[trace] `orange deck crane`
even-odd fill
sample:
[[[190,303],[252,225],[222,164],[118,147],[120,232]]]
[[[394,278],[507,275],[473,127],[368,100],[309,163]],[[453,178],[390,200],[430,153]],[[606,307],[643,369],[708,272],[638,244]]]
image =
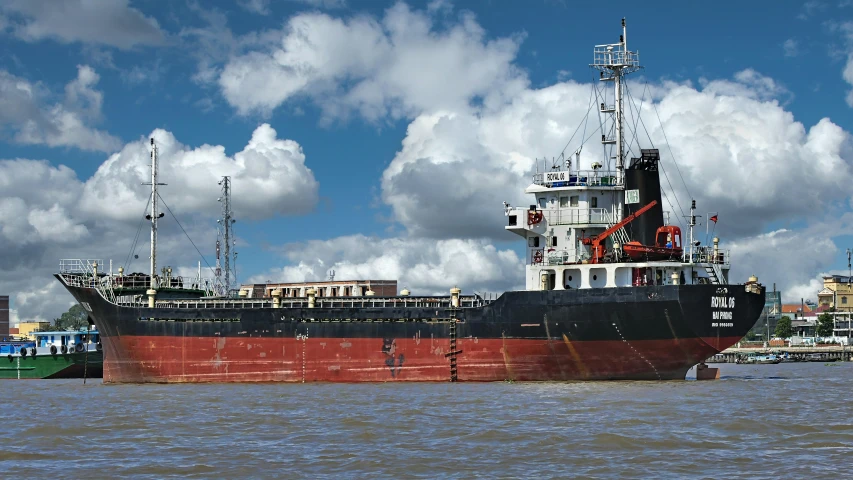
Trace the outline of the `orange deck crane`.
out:
[[[583,245],[591,245],[591,263],[597,264],[601,262],[604,256],[604,247],[601,243],[609,236],[635,219],[639,216],[655,206],[658,200],[654,200],[651,202],[598,235],[589,237],[585,237],[581,239]]]

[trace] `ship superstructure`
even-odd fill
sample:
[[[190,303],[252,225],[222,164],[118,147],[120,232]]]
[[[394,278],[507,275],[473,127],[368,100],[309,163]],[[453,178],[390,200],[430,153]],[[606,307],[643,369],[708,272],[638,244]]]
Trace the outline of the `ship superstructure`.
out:
[[[695,201],[690,206],[688,238],[684,238],[678,226],[664,224],[659,172],[660,154],[657,149],[643,149],[625,165],[624,76],[640,70],[639,53],[628,50],[626,25],[624,18],[619,43],[595,46],[592,67],[600,72],[599,81],[613,88],[603,88],[598,109],[605,121],[601,140],[604,155],[603,162],[592,162],[590,169],[580,170],[580,152],[554,164],[550,171],[537,172],[525,192],[534,196],[534,202],[528,207],[505,206],[507,221],[506,229],[524,238],[527,243],[526,289],[550,290],[617,287],[672,283],[681,284],[727,284],[730,266],[728,252],[719,249],[719,239],[715,237],[712,246],[701,246],[693,238],[693,228],[696,224]]]
[[[759,317],[764,305],[764,289],[753,276],[743,284],[729,283],[730,259],[715,237],[712,246],[698,244],[693,238],[695,203],[691,205],[685,239],[679,226],[664,223],[659,170],[661,159],[657,149],[642,149],[631,155],[625,144],[623,82],[626,75],[640,68],[638,54],[627,49],[625,19],[619,43],[595,46],[593,68],[600,70],[600,81],[613,87],[597,108],[609,119],[603,131],[604,158],[581,170],[580,151],[547,171],[535,173],[526,192],[535,198],[529,206],[515,207],[505,204],[506,229],[522,237],[527,246],[526,290],[504,292],[495,298],[464,294],[454,285],[449,296],[416,296],[407,291],[376,295],[374,290],[323,284],[330,296],[321,295],[311,284],[242,288],[235,297],[220,282],[173,277],[169,267],[158,278],[156,266],[157,203],[151,202],[152,243],[150,276],[98,271],[99,261],[64,261],[57,276],[100,328],[105,353],[104,382],[313,381],[458,381],[617,379],[679,379],[694,365],[739,341]],[[157,195],[156,146],[152,142],[152,200]],[[225,207],[226,227],[231,207]]]

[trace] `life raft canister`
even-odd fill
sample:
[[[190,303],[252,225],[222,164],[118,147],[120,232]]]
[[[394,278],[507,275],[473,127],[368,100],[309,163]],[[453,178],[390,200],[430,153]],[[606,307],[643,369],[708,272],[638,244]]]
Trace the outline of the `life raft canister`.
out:
[[[543,219],[543,212],[536,210],[528,210],[528,225],[534,225],[540,223]]]
[[[541,250],[536,250],[533,257],[533,262],[536,264],[541,263],[543,259],[543,254]]]

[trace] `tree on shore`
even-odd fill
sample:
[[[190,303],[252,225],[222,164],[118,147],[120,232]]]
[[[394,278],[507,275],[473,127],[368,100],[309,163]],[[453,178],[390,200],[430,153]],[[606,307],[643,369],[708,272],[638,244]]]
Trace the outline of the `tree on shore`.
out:
[[[76,330],[85,329],[88,324],[87,320],[88,316],[87,312],[78,304],[74,304],[69,310],[61,315],[61,317],[54,319],[54,323],[53,327],[57,330]]]
[[[828,313],[823,313],[818,317],[816,331],[816,335],[822,337],[828,337],[833,335],[834,325],[833,316]]]
[[[793,334],[792,322],[790,317],[786,316],[782,316],[778,321],[775,328],[774,335],[778,338],[785,339],[790,338]]]

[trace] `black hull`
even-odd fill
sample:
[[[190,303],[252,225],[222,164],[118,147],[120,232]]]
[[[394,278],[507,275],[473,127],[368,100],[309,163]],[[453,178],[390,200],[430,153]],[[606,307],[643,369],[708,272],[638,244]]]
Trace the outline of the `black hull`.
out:
[[[105,358],[104,377],[107,382],[235,381],[530,380],[616,379],[681,379],[689,368],[740,340],[756,322],[764,306],[764,292],[748,293],[743,285],[669,285],[575,290],[507,292],[490,304],[473,308],[214,308],[205,309],[120,307],[106,301],[95,289],[66,287],[89,310],[104,343]],[[379,362],[381,374],[373,367]]]

